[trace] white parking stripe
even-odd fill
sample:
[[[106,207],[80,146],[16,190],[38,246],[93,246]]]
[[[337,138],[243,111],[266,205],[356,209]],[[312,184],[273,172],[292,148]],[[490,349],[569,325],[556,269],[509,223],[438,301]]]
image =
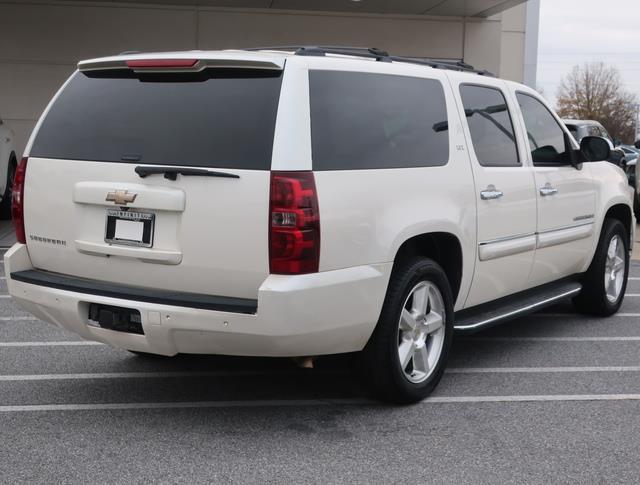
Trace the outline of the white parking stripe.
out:
[[[25,341],[23,342],[0,342],[0,347],[37,347],[60,346],[88,346],[105,345],[99,342],[87,341]]]
[[[8,374],[4,375],[0,375],[0,382],[64,380],[92,380],[115,379],[146,379],[196,377],[211,377],[260,376],[267,375],[272,376],[293,375],[300,374],[300,370],[296,369],[275,370],[273,369],[258,369],[256,370],[220,371],[208,371],[200,372],[196,371],[158,372],[130,372],[96,373],[41,374],[15,375]],[[316,376],[320,375],[324,376],[331,375],[347,375],[349,371],[333,370],[314,372]]]
[[[378,402],[366,399],[359,399],[319,399],[297,400],[246,400],[174,402],[108,403],[84,404],[54,404],[32,405],[10,405],[0,406],[0,412],[73,411],[125,410],[152,409],[237,408],[266,407],[307,407],[353,405],[368,405],[381,406]],[[466,396],[434,397],[428,398],[421,403],[422,405],[456,403],[504,403],[527,402],[618,401],[640,401],[640,394],[586,394],[584,395],[520,395],[498,396]]]
[[[39,321],[37,318],[29,316],[12,316],[8,317],[0,317],[0,321]]]
[[[584,318],[584,316],[577,313],[537,313],[535,314],[525,315],[524,318],[529,317],[543,317],[566,318]],[[640,316],[640,313],[619,313],[621,312],[610,315],[613,317],[636,317]]]
[[[124,410],[147,409],[172,409],[205,408],[235,408],[258,407],[290,407],[340,405],[377,404],[375,401],[363,399],[311,399],[307,400],[290,400],[218,401],[178,402],[119,403],[73,404],[17,405],[0,406],[0,412],[61,411],[96,410]]]
[[[640,400],[640,394],[588,394],[586,395],[524,395],[502,396],[467,396],[445,397],[437,397],[427,398],[423,403],[490,403],[495,402],[499,403],[522,402],[552,402],[565,401],[569,402],[574,401],[636,401]]]
[[[585,367],[500,367],[454,368],[449,368],[444,371],[448,374],[490,374],[495,373],[499,374],[510,373],[573,373],[596,372],[640,372],[640,366],[589,366]]]
[[[640,341],[640,336],[618,336],[608,337],[603,337],[485,337],[460,339],[460,340],[475,342],[489,342],[494,341],[501,342],[505,341],[520,342],[615,342],[636,341]]]

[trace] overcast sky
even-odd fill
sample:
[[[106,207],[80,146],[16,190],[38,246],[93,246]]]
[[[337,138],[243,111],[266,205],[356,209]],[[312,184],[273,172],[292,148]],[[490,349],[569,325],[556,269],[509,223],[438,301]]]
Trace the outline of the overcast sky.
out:
[[[545,97],[554,104],[556,92],[561,79],[570,71],[575,64],[591,61],[601,61],[616,66],[620,71],[624,87],[640,96],[640,0],[541,0],[538,69],[538,87],[543,89]]]

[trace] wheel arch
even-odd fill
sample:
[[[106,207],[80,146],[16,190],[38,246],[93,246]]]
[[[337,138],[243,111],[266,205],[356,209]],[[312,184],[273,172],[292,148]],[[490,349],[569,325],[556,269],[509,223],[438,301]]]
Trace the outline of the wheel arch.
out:
[[[432,259],[442,267],[450,283],[454,303],[457,301],[461,287],[463,272],[463,251],[460,239],[454,234],[447,232],[430,232],[413,236],[405,240],[398,249],[394,258],[393,265],[394,270],[400,266],[406,261],[414,257],[419,256]]]
[[[604,220],[608,218],[619,220],[625,227],[630,238],[633,236],[633,221],[632,210],[628,204],[618,203],[608,208],[605,214]],[[630,242],[630,248],[632,251],[633,245],[633,240],[631,238]]]

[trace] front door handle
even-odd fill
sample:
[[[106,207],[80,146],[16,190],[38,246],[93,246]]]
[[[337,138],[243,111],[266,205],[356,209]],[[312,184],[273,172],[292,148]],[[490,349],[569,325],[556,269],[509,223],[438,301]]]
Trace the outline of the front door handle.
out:
[[[496,189],[494,185],[489,185],[486,189],[480,192],[481,199],[484,200],[489,200],[498,199],[504,195],[502,191]]]
[[[544,187],[540,188],[540,195],[543,196],[548,196],[556,194],[558,192],[557,188],[552,187],[548,182]]]

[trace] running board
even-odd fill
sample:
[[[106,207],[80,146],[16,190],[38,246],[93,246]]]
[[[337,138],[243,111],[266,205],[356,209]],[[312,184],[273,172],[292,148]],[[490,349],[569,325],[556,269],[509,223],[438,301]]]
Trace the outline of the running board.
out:
[[[582,285],[573,279],[556,282],[519,293],[488,303],[456,312],[454,328],[458,332],[468,333],[480,330],[549,306],[565,298],[577,295],[582,290]]]

